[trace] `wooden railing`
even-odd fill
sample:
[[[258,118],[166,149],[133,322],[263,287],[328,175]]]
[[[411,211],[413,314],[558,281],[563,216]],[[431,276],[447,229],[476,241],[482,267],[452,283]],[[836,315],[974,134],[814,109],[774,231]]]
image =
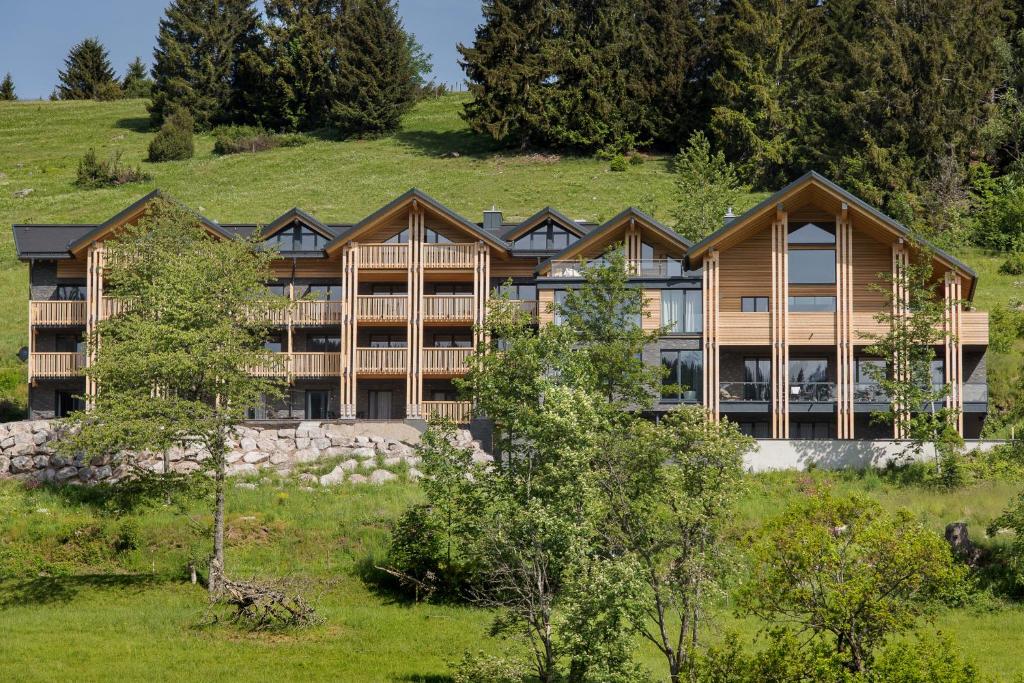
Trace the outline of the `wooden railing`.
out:
[[[453,348],[423,348],[423,370],[424,374],[444,375],[463,374],[469,370],[468,360],[474,353],[474,348],[457,347]]]
[[[290,365],[289,353],[275,353],[275,362],[249,369],[251,374],[258,377],[269,378],[283,378],[288,376]]]
[[[474,317],[473,313],[474,295],[425,295],[423,299],[423,312],[424,320],[433,322],[444,321],[472,321]]]
[[[300,325],[311,325],[340,324],[342,317],[342,302],[334,301],[300,300],[292,304],[291,314],[293,324]]]
[[[332,377],[340,375],[340,353],[334,352],[297,352],[292,354],[291,363],[291,374],[296,377]]]
[[[452,243],[450,244],[424,244],[422,250],[422,263],[425,268],[473,268],[476,243]]]
[[[961,344],[970,345],[987,345],[989,341],[989,324],[988,313],[983,311],[964,311],[961,315],[961,330],[959,340]]]
[[[130,304],[127,300],[114,297],[102,297],[101,308],[101,319],[107,319],[120,314],[128,310]]]
[[[400,295],[359,295],[356,302],[357,306],[357,318],[361,321],[392,322],[404,322],[407,318],[408,312],[408,295],[402,294]]]
[[[53,378],[77,376],[85,366],[85,354],[77,352],[35,352],[30,355],[30,366],[29,373],[31,377]]]
[[[359,267],[373,269],[406,268],[408,264],[409,252],[407,244],[397,243],[389,243],[385,244],[359,244]]]
[[[357,348],[357,372],[378,375],[400,376],[406,373],[407,366],[408,348]]]
[[[85,325],[86,320],[86,301],[71,301],[43,300],[43,301],[30,301],[30,320],[33,325],[60,326]]]
[[[456,423],[466,423],[470,421],[472,412],[472,406],[471,402],[465,401],[423,401],[421,404],[422,414],[426,417],[436,416],[449,419]]]

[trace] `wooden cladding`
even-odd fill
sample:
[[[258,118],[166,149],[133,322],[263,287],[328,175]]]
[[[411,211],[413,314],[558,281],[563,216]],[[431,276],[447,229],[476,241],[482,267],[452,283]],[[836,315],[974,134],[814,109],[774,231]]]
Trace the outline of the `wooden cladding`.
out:
[[[989,338],[989,324],[987,312],[979,311],[961,311],[959,315],[960,329],[958,337],[962,345],[987,345]]]
[[[30,364],[29,371],[30,377],[37,378],[66,378],[78,376],[86,366],[85,354],[76,352],[35,352],[30,354],[29,360]]]
[[[38,326],[78,326],[85,325],[86,319],[86,301],[50,301],[30,301],[30,324]]]

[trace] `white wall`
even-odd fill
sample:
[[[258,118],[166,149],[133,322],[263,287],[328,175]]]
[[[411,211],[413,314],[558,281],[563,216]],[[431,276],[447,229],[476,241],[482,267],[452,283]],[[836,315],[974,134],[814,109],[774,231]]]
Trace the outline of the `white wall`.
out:
[[[886,440],[873,441],[861,440],[759,440],[757,450],[747,454],[744,459],[745,468],[753,472],[790,469],[805,470],[810,465],[824,469],[883,467],[890,462],[906,462],[910,459],[930,460],[934,455],[934,449],[927,444],[919,457],[914,455],[911,442]],[[967,440],[966,450],[988,450],[1004,442]]]

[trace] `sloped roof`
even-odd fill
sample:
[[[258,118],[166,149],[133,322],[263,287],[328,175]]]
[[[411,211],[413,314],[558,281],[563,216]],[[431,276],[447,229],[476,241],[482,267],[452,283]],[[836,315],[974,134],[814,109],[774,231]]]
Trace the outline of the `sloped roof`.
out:
[[[502,232],[501,237],[510,241],[528,232],[532,228],[540,224],[546,219],[550,218],[555,220],[581,237],[588,232],[579,223],[571,219],[553,207],[547,206],[520,223],[511,225]]]

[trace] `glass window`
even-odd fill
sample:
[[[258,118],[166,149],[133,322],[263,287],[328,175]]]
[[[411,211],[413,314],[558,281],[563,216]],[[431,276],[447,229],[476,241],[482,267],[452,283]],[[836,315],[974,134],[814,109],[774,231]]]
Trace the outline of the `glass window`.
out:
[[[536,285],[532,284],[503,284],[496,288],[496,291],[499,296],[507,294],[508,298],[512,300],[533,301],[537,301],[537,290]]]
[[[309,299],[323,301],[341,301],[342,298],[341,285],[333,284],[311,284],[309,285],[300,285],[296,287],[296,294],[299,299]]]
[[[546,223],[514,240],[513,247],[517,249],[536,251],[560,251],[579,239],[576,235],[552,221],[547,221]]]
[[[83,284],[58,284],[56,287],[53,300],[64,301],[81,301],[86,300],[86,286]]]
[[[329,239],[301,223],[295,222],[267,239],[266,244],[275,246],[282,252],[308,252],[322,250],[326,245]]]
[[[818,383],[828,382],[828,361],[824,359],[794,359],[790,358],[788,367],[789,380],[791,384]]]
[[[371,334],[369,337],[369,344],[370,348],[406,348],[406,341],[404,336],[395,334]]]
[[[409,233],[407,228],[397,233],[386,240],[385,239],[385,243],[407,243],[409,240]]]
[[[398,295],[407,293],[407,284],[403,283],[372,283],[370,286],[370,295]]]
[[[702,332],[702,290],[684,290],[678,289],[676,290],[662,290],[661,295],[662,301],[661,324],[668,327],[668,332],[673,334]]]
[[[757,421],[747,421],[737,423],[742,434],[756,438],[762,439],[766,439],[771,437],[769,422]]]
[[[433,348],[468,348],[472,347],[472,336],[468,334],[457,334],[439,333],[433,335]]]
[[[833,296],[790,296],[788,303],[790,312],[836,312],[836,298]]]
[[[55,394],[55,416],[59,418],[68,417],[72,412],[84,410],[84,401],[70,392],[64,391],[57,391]]]
[[[325,390],[307,390],[305,393],[305,419],[310,420],[321,420],[329,418],[329,402],[330,392]]]
[[[698,350],[661,350],[661,363],[666,372],[663,382],[662,398],[669,400],[700,401],[703,396],[703,352]]]
[[[873,371],[872,368],[886,368],[886,363],[883,359],[869,358],[856,358],[855,363],[856,384],[877,384],[876,374],[878,370]]]
[[[280,337],[278,336],[269,336],[263,343],[264,350],[276,353],[280,353],[284,351],[284,346]]]
[[[285,284],[281,284],[276,283],[272,284],[268,284],[267,289],[268,293],[273,296],[284,297],[288,297],[289,287]]]
[[[768,401],[770,394],[771,370],[771,363],[769,358],[744,358],[744,375],[743,400],[750,401]]]
[[[798,249],[789,251],[789,262],[788,266],[789,278],[789,284],[831,284],[836,282],[835,265],[835,251],[830,249]]]
[[[336,335],[311,335],[307,337],[307,350],[311,352],[339,352],[341,347],[340,342],[340,337]]]
[[[57,334],[54,338],[55,345],[54,348],[56,352],[70,353],[77,352],[84,352],[85,348],[85,344],[80,334]]]
[[[835,226],[831,223],[818,223],[809,222],[801,224],[791,225],[788,231],[788,243],[792,245],[797,244],[835,244]]]
[[[817,440],[834,438],[834,430],[829,422],[813,422],[801,420],[790,420],[790,438],[796,440]]]
[[[428,228],[427,227],[425,235],[425,242],[432,244],[444,244],[451,243],[451,240],[442,234],[432,229]]]
[[[432,286],[432,293],[436,295],[453,295],[472,294],[473,287],[471,283],[439,283]]]
[[[945,363],[943,358],[936,358],[931,361],[930,366],[930,370],[931,380],[933,388],[940,388],[946,384],[945,371]]]
[[[768,297],[741,297],[741,312],[768,312]]]
[[[554,324],[559,325],[563,324],[565,322],[564,317],[561,313],[561,308],[565,302],[567,294],[567,290],[554,290],[554,311],[553,320]]]

